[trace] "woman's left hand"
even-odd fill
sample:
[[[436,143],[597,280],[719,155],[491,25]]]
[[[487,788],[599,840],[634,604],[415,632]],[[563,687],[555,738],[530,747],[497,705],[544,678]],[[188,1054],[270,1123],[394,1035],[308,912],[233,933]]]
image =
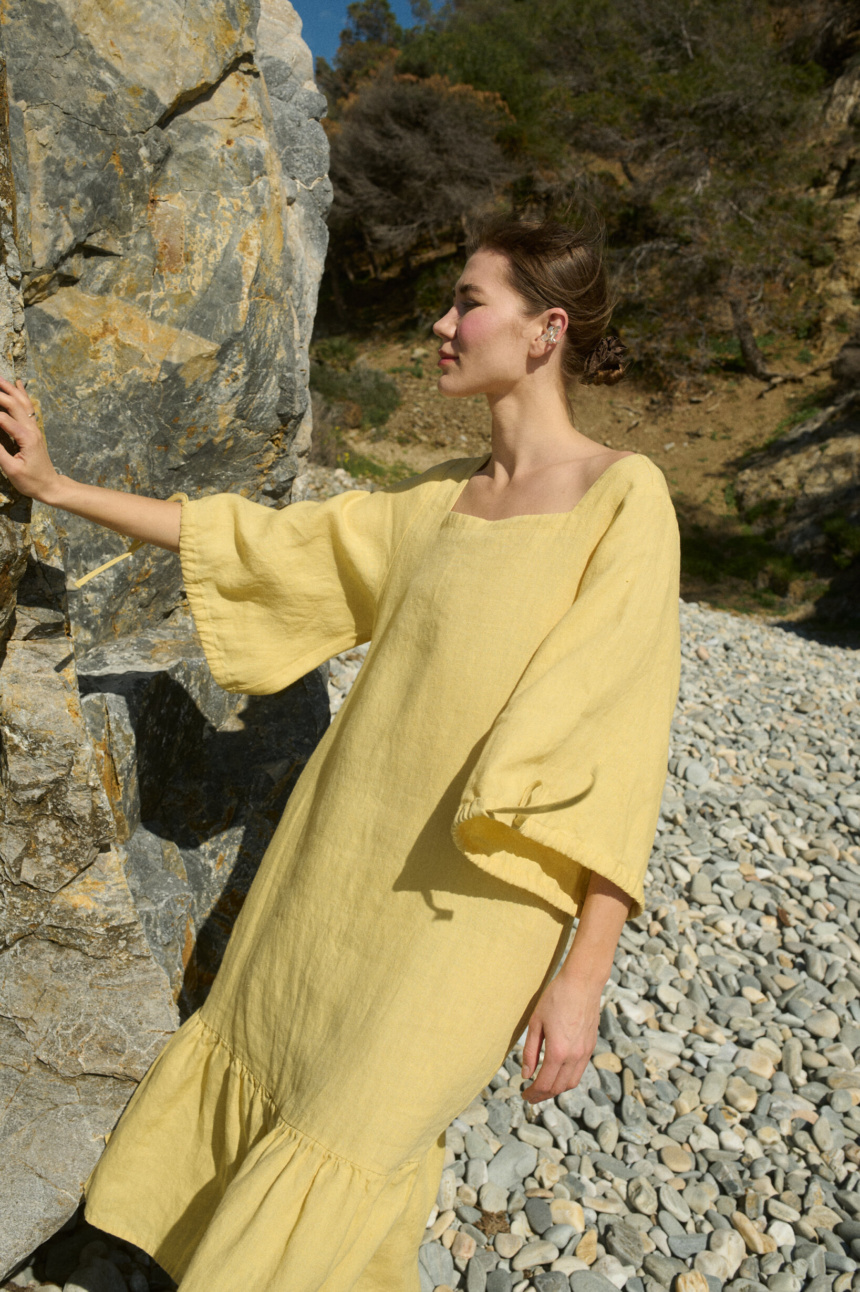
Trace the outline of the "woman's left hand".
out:
[[[601,994],[593,985],[578,982],[576,976],[557,974],[543,991],[530,1018],[523,1053],[523,1078],[534,1075],[542,1042],[545,1046],[544,1059],[531,1085],[521,1090],[522,1097],[532,1103],[550,1098],[576,1086],[581,1078],[596,1044],[600,1014]]]

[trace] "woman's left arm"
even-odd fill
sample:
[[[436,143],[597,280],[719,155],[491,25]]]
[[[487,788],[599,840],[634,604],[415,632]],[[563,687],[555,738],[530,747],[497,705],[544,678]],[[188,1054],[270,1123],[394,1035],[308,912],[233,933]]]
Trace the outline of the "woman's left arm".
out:
[[[629,895],[596,872],[592,872],[572,947],[558,972],[542,993],[529,1020],[523,1055],[523,1078],[528,1079],[535,1071],[542,1042],[545,1046],[544,1058],[532,1084],[522,1090],[522,1097],[532,1103],[553,1097],[577,1085],[593,1052],[597,1037],[602,991],[609,977],[618,941],[631,904]]]

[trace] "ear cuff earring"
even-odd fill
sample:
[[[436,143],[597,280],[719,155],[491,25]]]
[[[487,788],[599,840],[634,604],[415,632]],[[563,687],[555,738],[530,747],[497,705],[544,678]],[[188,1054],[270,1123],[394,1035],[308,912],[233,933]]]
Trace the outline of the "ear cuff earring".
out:
[[[539,340],[547,342],[552,344],[556,343],[560,329],[559,325],[554,324],[549,326],[545,332],[540,336]]]

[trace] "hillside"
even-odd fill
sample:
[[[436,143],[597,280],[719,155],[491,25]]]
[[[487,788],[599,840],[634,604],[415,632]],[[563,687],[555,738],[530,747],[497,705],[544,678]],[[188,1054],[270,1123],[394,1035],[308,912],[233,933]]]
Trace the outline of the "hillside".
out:
[[[526,31],[523,6],[504,0],[497,10],[472,0],[404,32],[389,20],[385,0],[356,3],[334,68],[317,65],[329,102],[334,199],[330,246],[316,326],[314,460],[376,483],[488,446],[484,401],[444,402],[435,390],[435,341],[430,330],[462,266],[463,227],[487,203],[529,215],[572,215],[583,202],[596,207],[606,220],[612,273],[619,299],[614,322],[633,358],[627,381],[611,390],[580,387],[575,394],[577,425],[596,440],[646,453],[665,471],[682,524],[684,596],[721,607],[807,623],[821,633],[860,633],[860,407],[851,392],[860,389],[860,38],[856,8],[831,0],[795,9],[758,0],[704,10],[684,0],[673,13],[647,11],[626,0],[612,19],[577,0],[559,0]],[[469,123],[470,151],[452,168],[444,136],[452,111]],[[584,40],[551,53],[551,30],[567,31],[580,13]],[[479,142],[488,168],[472,187],[457,165],[479,172]],[[474,45],[478,27],[493,48]]]

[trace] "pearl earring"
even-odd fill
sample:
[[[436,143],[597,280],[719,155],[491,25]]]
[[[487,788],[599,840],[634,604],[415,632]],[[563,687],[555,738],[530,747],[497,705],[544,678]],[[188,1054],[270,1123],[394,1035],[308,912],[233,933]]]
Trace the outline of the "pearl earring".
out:
[[[559,331],[560,331],[559,325],[551,324],[547,329],[539,338],[540,341],[545,341],[551,344],[556,343]]]

